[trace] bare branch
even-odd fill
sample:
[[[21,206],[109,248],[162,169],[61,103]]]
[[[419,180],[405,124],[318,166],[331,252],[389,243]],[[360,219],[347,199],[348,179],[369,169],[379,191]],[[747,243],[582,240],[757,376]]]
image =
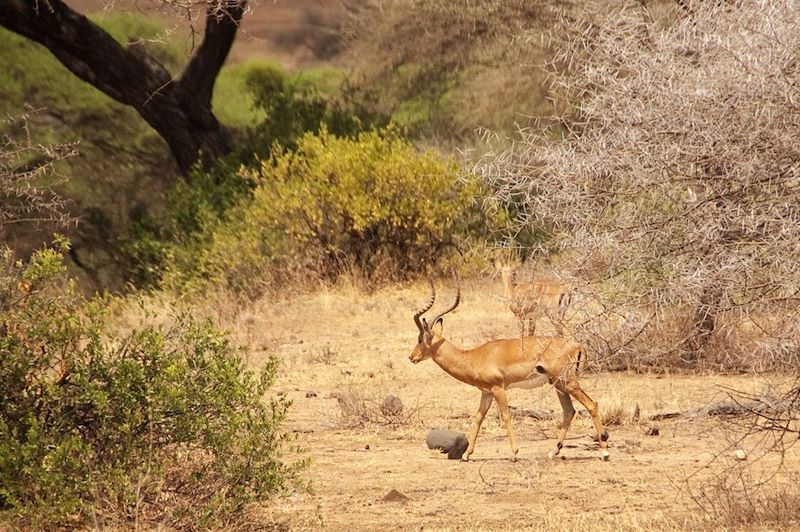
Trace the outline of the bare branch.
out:
[[[620,357],[641,357],[644,350],[650,359],[722,367],[762,367],[792,363],[798,351],[798,291],[800,287],[800,150],[795,139],[800,133],[800,109],[797,104],[800,69],[796,51],[800,48],[800,9],[797,4],[749,0],[731,4],[685,1],[680,3],[690,14],[665,27],[651,21],[638,5],[572,24],[571,41],[561,50],[551,68],[554,92],[561,100],[579,103],[553,120],[560,126],[543,132],[527,131],[512,149],[487,154],[477,167],[496,192],[491,201],[516,205],[517,229],[542,228],[552,235],[546,250],[557,255],[566,275],[583,280],[586,298],[647,329],[620,322],[608,327],[609,313],[595,311],[583,333],[585,342],[594,335],[621,347]]]

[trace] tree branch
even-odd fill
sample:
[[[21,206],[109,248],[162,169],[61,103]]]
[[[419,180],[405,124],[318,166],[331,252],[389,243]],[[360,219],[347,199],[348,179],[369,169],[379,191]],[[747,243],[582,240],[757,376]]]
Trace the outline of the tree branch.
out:
[[[47,48],[74,74],[119,102],[141,109],[155,92],[172,82],[165,68],[152,68],[151,64],[156,62],[151,56],[143,57],[141,51],[133,53],[122,46],[109,34],[86,17],[70,8],[61,0],[0,0],[0,25],[41,44]]]
[[[134,107],[146,122],[152,126],[169,145],[181,172],[187,173],[200,155],[205,166],[230,151],[232,144],[230,133],[218,122],[211,109],[211,99],[215,80],[230,50],[248,0],[208,0],[205,38],[192,57],[179,81],[138,42],[123,46],[104,30],[65,4],[63,0],[0,0],[0,25],[45,46],[75,75],[94,86],[118,102]]]
[[[202,43],[193,55],[180,79],[179,84],[183,89],[195,95],[196,101],[209,108],[216,78],[230,50],[246,7],[246,0],[216,0],[209,3],[207,7],[205,34]]]

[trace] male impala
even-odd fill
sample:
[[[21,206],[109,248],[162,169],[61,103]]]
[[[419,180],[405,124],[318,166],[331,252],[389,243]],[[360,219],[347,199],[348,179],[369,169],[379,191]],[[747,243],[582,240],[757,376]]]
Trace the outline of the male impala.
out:
[[[565,336],[565,331],[563,323],[565,312],[571,301],[571,289],[568,283],[551,277],[541,277],[531,283],[515,284],[513,278],[517,265],[510,262],[504,262],[497,260],[494,267],[500,271],[504,289],[504,294],[510,309],[520,322],[521,336],[534,335],[537,321],[546,314],[558,331],[558,336]]]
[[[442,369],[455,378],[480,389],[482,395],[467,449],[462,459],[467,461],[474,450],[479,429],[492,401],[496,401],[508,433],[513,460],[518,451],[508,404],[506,390],[513,388],[531,389],[549,383],[555,386],[563,411],[563,420],[554,455],[558,455],[575,412],[570,395],[578,400],[591,414],[603,459],[608,459],[607,444],[608,434],[603,429],[597,404],[580,387],[577,380],[579,365],[585,355],[585,349],[575,341],[562,337],[550,337],[538,336],[521,339],[507,339],[491,341],[473,349],[461,350],[442,337],[443,316],[455,309],[460,301],[460,285],[457,278],[457,293],[454,305],[435,317],[430,324],[424,319],[419,318],[433,306],[435,299],[435,290],[431,281],[431,297],[423,309],[414,314],[414,321],[419,330],[418,343],[409,357],[414,364],[431,357]]]

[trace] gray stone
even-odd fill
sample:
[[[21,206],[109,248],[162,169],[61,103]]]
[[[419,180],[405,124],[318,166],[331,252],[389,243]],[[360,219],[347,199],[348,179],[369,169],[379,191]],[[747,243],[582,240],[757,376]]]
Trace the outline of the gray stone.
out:
[[[441,429],[432,429],[428,434],[426,438],[426,442],[429,449],[438,449],[443,453],[447,453],[449,459],[460,459],[468,447],[468,440],[465,434],[459,432]]]

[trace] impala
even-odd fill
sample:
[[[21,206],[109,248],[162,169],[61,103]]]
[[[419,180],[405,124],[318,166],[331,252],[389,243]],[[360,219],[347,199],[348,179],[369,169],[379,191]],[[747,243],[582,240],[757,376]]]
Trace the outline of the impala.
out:
[[[577,378],[580,362],[585,359],[585,349],[575,341],[562,337],[550,337],[538,336],[519,339],[504,339],[492,341],[471,349],[464,350],[453,345],[442,336],[443,316],[454,310],[460,303],[460,284],[456,276],[457,292],[454,304],[434,318],[430,324],[421,316],[433,306],[435,299],[435,289],[431,281],[431,297],[424,307],[414,315],[414,321],[419,331],[418,341],[410,356],[410,360],[415,364],[430,357],[447,373],[458,380],[478,388],[482,394],[467,449],[461,460],[468,460],[474,450],[478,432],[492,402],[496,401],[510,441],[512,460],[516,457],[518,450],[508,406],[507,390],[511,388],[532,389],[549,383],[555,387],[563,412],[563,419],[554,455],[558,455],[575,412],[571,398],[577,399],[591,414],[595,430],[595,438],[599,443],[603,460],[608,458],[607,445],[608,434],[603,429],[598,406],[580,387]]]
[[[495,268],[500,271],[505,297],[509,304],[509,308],[520,322],[521,336],[534,335],[537,321],[546,314],[557,330],[559,336],[565,336],[565,329],[563,324],[565,312],[571,301],[571,288],[568,283],[551,277],[542,277],[531,283],[515,284],[513,278],[517,265],[511,262],[502,262],[498,260],[495,264]]]

